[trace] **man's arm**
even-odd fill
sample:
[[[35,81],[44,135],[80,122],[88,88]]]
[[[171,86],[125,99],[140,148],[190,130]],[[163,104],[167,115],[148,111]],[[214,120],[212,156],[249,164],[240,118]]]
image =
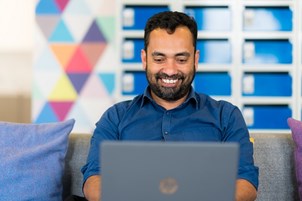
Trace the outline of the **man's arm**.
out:
[[[255,200],[257,196],[257,192],[255,187],[249,182],[247,180],[241,179],[237,179],[236,183],[236,187],[235,200],[238,201],[253,201]]]
[[[84,195],[87,200],[92,201],[100,201],[101,191],[101,176],[97,175],[92,175],[94,176],[91,176],[85,181],[83,189]]]

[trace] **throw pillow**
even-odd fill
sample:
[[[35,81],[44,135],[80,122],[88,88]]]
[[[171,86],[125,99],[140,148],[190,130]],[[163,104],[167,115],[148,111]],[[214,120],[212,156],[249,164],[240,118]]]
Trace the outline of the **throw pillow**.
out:
[[[298,186],[298,190],[300,199],[302,199],[302,122],[298,120],[296,120],[292,118],[288,118],[288,124],[290,128],[292,133],[292,137],[295,144],[294,155],[296,175]]]
[[[64,171],[64,162],[68,144],[68,137],[76,121],[72,119],[63,122],[35,124],[27,124],[4,122],[0,122],[0,200],[25,200],[54,201],[62,200],[62,192],[63,190],[62,179]]]

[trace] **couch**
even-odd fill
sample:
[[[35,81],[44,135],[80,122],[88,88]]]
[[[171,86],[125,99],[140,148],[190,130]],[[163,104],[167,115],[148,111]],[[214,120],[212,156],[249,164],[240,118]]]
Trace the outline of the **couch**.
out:
[[[294,144],[290,133],[266,134],[260,134],[254,133],[250,136],[254,138],[254,152],[255,164],[259,167],[260,171],[258,195],[257,201],[288,201],[299,200],[298,196],[297,183],[295,177],[295,172],[293,154]],[[85,164],[90,142],[91,135],[87,134],[71,134],[69,138],[69,146],[66,159],[65,168],[65,175],[63,179],[64,190],[63,197],[65,197],[71,194],[82,196],[82,176],[80,171],[81,167]]]

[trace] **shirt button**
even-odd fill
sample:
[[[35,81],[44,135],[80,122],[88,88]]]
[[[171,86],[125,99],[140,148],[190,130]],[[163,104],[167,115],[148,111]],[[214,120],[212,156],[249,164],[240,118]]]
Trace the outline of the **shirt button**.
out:
[[[166,135],[168,135],[168,132],[166,131],[163,133]]]

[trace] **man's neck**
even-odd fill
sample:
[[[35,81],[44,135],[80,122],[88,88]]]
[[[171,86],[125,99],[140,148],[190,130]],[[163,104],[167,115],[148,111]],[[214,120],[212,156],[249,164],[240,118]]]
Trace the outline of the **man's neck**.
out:
[[[167,110],[171,110],[177,107],[183,103],[186,99],[188,95],[188,94],[181,98],[177,100],[173,101],[168,101],[161,98],[157,96],[152,92],[151,91],[151,96],[156,103],[161,106]]]

